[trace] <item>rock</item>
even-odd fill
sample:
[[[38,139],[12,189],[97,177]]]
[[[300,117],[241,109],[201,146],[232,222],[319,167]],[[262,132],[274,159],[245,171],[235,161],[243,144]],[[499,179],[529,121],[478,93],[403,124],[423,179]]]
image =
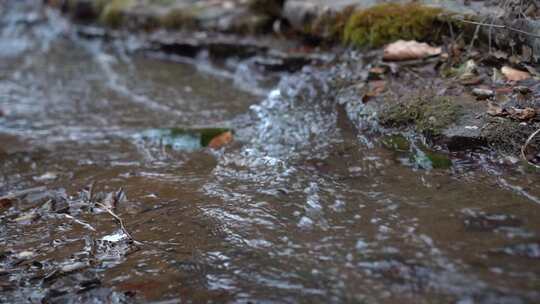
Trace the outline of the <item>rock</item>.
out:
[[[467,125],[459,124],[451,127],[443,131],[443,136],[442,143],[445,144],[450,151],[460,151],[476,149],[481,147],[485,147],[487,143],[481,133],[481,128],[476,125]]]
[[[333,1],[317,0],[290,0],[285,2],[283,10],[283,16],[296,31],[326,38],[334,32],[336,27],[343,27],[353,10],[366,10],[381,5],[381,1],[371,0],[337,0]],[[426,0],[424,1],[415,1],[415,3],[420,5],[425,4],[425,7],[441,9],[453,13],[465,14],[473,16],[482,13],[490,14],[499,13],[500,10],[476,1],[466,5],[459,2],[449,0],[435,1]],[[383,5],[393,2],[396,3],[406,3],[407,1],[394,0],[392,1],[385,1]],[[395,23],[394,17],[391,22]],[[415,14],[418,16],[424,15],[422,14]]]
[[[93,0],[79,0],[75,1],[71,0],[72,1],[64,1],[66,6],[68,6],[63,9],[67,9],[72,17],[77,20],[88,21],[95,20],[99,15],[98,7]]]
[[[532,91],[529,87],[525,86],[517,86],[513,87],[513,92],[525,95],[531,93]]]
[[[267,53],[257,57],[254,61],[256,65],[262,67],[265,71],[276,72],[294,72],[298,71],[303,67],[310,64],[318,64],[326,62],[330,60],[330,56],[326,56],[318,54],[303,53],[295,52],[286,52],[275,50],[269,50]]]
[[[492,98],[495,94],[493,90],[481,88],[474,88],[471,93],[479,99],[485,99]]]
[[[394,103],[390,105],[380,113],[380,121],[384,126],[399,127],[411,125],[418,131],[426,135],[434,137],[441,135],[444,130],[456,122],[462,116],[461,111],[462,106],[452,97],[436,96],[418,96],[407,100]]]
[[[230,57],[245,58],[254,56],[258,54],[263,54],[267,52],[268,48],[264,43],[261,43],[248,38],[241,38],[234,36],[228,36],[207,34],[199,35],[192,35],[181,33],[172,33],[165,31],[161,31],[151,35],[150,42],[153,48],[166,53],[189,57],[195,57],[203,51],[207,51],[212,58],[225,58]]]
[[[464,224],[467,230],[472,231],[492,231],[499,228],[508,227],[519,227],[523,225],[522,221],[514,216],[505,214],[494,214],[476,213],[474,212],[467,216],[464,221]]]
[[[199,1],[172,0],[162,1],[120,0],[101,1],[83,0],[48,0],[47,4],[61,9],[73,18],[80,21],[91,21],[98,22],[111,27],[118,27],[141,30],[160,28],[201,30],[212,31],[242,33],[256,33],[270,29],[274,20],[281,14],[282,0],[256,0],[244,1],[240,0],[222,1],[203,0]]]
[[[501,249],[495,251],[500,252],[506,254],[516,256],[520,256],[529,258],[534,259],[540,259],[540,242],[535,242],[531,243],[526,243],[507,246]]]
[[[57,179],[58,175],[57,173],[53,172],[47,172],[43,174],[42,175],[33,177],[34,180],[37,181],[42,182],[51,181]]]
[[[31,251],[22,251],[18,253],[14,256],[18,259],[22,259],[23,260],[31,258],[35,256],[35,252]]]

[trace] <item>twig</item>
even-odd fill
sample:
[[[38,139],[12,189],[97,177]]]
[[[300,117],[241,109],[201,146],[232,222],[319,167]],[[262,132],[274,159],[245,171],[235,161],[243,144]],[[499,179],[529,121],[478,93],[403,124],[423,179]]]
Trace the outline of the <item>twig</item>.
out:
[[[498,181],[502,186],[507,188],[521,195],[534,202],[538,204],[540,204],[540,199],[524,190],[522,187],[508,183],[505,179],[499,177]]]
[[[492,28],[506,29],[507,30],[523,34],[529,36],[539,39],[540,39],[540,35],[539,35],[521,30],[516,28],[505,25],[500,25],[484,23],[460,19],[456,19],[458,20],[465,23],[474,24],[480,26],[488,26]]]
[[[143,244],[143,243],[138,241],[135,239],[134,239],[125,226],[123,221],[122,218],[115,214],[114,212],[104,205],[96,202],[95,204],[102,208],[106,211],[114,218],[119,222],[120,226],[121,229],[128,238],[137,244]]]
[[[43,186],[39,186],[41,187],[36,187],[23,190],[15,192],[2,196],[0,196],[0,200],[3,199],[12,199],[24,196],[28,194],[41,191],[45,191],[47,188]]]
[[[106,211],[114,218],[119,222],[120,226],[121,229],[126,236],[137,245],[148,246],[158,250],[162,251],[167,254],[171,254],[170,253],[169,251],[164,249],[157,245],[153,244],[149,242],[136,240],[129,232],[124,224],[122,218],[117,215],[109,208],[102,204],[96,202],[95,204],[102,208]],[[166,244],[173,245],[178,245],[180,244],[176,243],[165,242]]]
[[[473,38],[472,38],[467,51],[468,55],[470,55],[474,46],[474,42],[477,40],[479,31],[480,29],[480,25],[477,25],[474,33]]]
[[[525,154],[525,151],[532,140],[532,139],[540,133],[540,129],[538,129],[530,135],[521,149],[521,155],[522,157],[528,164],[533,166],[537,168],[540,168],[540,166],[533,163],[528,160]]]
[[[62,216],[69,219],[82,226],[90,230],[95,232],[97,231],[94,227],[87,223],[72,216],[67,214],[59,214]]]

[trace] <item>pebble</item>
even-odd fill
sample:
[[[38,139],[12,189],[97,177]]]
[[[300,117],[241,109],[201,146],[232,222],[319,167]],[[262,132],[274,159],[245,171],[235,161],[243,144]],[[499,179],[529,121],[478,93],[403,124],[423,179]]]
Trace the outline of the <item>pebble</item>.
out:
[[[489,89],[478,88],[474,88],[472,91],[472,94],[478,98],[481,99],[486,99],[490,98],[494,96],[494,91]]]

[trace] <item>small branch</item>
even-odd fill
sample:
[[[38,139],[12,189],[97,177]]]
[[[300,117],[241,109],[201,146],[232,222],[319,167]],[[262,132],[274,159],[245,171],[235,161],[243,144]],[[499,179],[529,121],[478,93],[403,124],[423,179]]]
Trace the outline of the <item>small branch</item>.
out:
[[[468,48],[467,53],[470,55],[474,46],[474,42],[477,40],[479,31],[480,29],[480,25],[477,25],[474,33],[473,38],[472,38]]]
[[[94,232],[98,231],[94,228],[94,227],[87,223],[72,216],[67,214],[58,214],[60,215],[71,220],[76,223]]]
[[[170,254],[169,250],[164,249],[159,246],[149,242],[145,241],[141,241],[134,238],[128,230],[125,225],[123,219],[102,203],[95,202],[95,205],[103,209],[109,213],[113,218],[117,220],[123,233],[132,241],[137,245],[147,246],[161,251],[167,254]],[[178,243],[164,242],[164,244],[171,245],[181,245]],[[182,252],[185,253],[192,253],[190,252]],[[177,252],[179,251],[174,251]]]
[[[114,212],[104,205],[96,202],[95,204],[106,211],[114,218],[119,222],[120,226],[121,229],[128,238],[134,242],[138,244],[143,244],[143,243],[138,241],[135,239],[134,239],[125,226],[123,221],[122,218],[115,214]]]
[[[465,23],[474,24],[480,26],[487,26],[493,28],[505,29],[511,31],[515,32],[532,37],[537,38],[535,39],[540,39],[540,35],[539,35],[521,30],[516,28],[504,25],[489,24],[485,23],[472,21],[460,19],[456,19],[458,20]]]

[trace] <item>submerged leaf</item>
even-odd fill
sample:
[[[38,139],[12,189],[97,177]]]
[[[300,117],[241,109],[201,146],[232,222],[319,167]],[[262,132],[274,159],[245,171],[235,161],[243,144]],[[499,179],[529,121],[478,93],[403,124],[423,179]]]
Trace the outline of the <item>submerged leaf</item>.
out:
[[[208,147],[209,147],[213,149],[218,149],[230,143],[233,139],[233,135],[231,131],[227,131],[215,137],[209,142]]]
[[[169,129],[153,129],[147,130],[136,136],[140,139],[147,142],[151,145],[156,145],[169,147],[176,151],[194,151],[209,146],[213,139],[225,133],[230,132],[232,138],[232,132],[230,129],[222,128],[171,128]]]
[[[8,198],[0,198],[0,212],[10,208],[13,204],[12,200]]]
[[[362,100],[365,104],[370,99],[378,96],[385,91],[386,87],[386,81],[382,80],[373,80],[375,81],[371,81],[368,83],[369,91],[362,96]]]

